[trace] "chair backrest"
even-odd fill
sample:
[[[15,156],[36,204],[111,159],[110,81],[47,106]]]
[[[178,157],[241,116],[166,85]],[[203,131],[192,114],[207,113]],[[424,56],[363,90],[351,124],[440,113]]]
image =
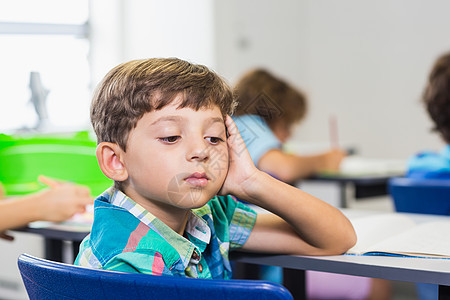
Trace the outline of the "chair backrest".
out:
[[[389,180],[389,191],[393,199],[396,212],[404,212],[430,214],[441,215],[450,215],[450,180],[434,179],[423,179],[399,177],[394,177]]]
[[[260,299],[293,300],[292,296],[287,289],[277,283],[255,280],[224,280],[196,279],[128,273],[93,269],[56,262],[34,257],[27,254],[21,254],[18,259],[18,267],[30,299],[132,299],[190,299],[195,300],[210,299],[219,300]]]

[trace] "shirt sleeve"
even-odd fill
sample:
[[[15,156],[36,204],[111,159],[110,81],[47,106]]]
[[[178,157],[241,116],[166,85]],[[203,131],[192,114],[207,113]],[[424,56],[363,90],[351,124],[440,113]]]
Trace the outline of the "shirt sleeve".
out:
[[[275,149],[281,149],[281,143],[276,137],[271,130],[265,121],[260,117],[256,115],[246,115],[242,116],[232,117],[241,135],[253,161],[257,166],[261,157],[270,150]]]
[[[231,250],[239,248],[243,246],[247,240],[255,224],[257,213],[248,206],[240,202],[235,197],[229,196],[219,196],[210,204],[212,209],[215,221],[215,230],[218,235],[228,236],[227,240],[229,243],[229,249]],[[227,234],[222,233],[226,230]]]

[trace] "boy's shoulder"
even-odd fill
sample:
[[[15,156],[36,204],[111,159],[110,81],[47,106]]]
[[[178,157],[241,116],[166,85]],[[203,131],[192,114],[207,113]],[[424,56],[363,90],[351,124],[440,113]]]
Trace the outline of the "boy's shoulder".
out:
[[[162,222],[150,214],[142,214],[143,208],[137,206],[133,206],[133,203],[128,203],[124,198],[123,207],[115,205],[110,201],[119,201],[114,196],[113,190],[108,190],[95,200],[94,207],[94,220],[90,234],[83,243],[86,249],[90,248],[91,252],[99,261],[102,266],[107,263],[110,259],[122,253],[152,249],[156,253],[166,253],[168,257],[176,257],[176,251],[167,246],[167,242],[164,237],[164,231],[168,230],[160,225]],[[172,263],[171,260],[166,263]]]

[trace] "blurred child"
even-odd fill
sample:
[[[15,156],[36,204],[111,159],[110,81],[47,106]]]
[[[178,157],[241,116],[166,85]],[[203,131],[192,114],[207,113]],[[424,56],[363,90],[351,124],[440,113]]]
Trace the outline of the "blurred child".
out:
[[[115,181],[114,185],[95,200],[93,225],[91,233],[82,243],[75,264],[97,268],[160,275],[220,279],[231,278],[231,269],[228,256],[230,251],[240,248],[249,251],[292,254],[326,255],[343,253],[355,243],[356,238],[352,225],[339,210],[312,196],[273,178],[255,167],[234,123],[229,116],[235,106],[230,88],[219,76],[205,67],[174,58],[131,61],[118,66],[109,72],[98,87],[91,106],[91,120],[98,140],[97,159],[104,174]],[[274,214],[258,214],[249,207],[237,201],[234,196],[266,209]]]
[[[416,155],[409,160],[407,176],[417,178],[450,179],[450,52],[443,55],[437,59],[430,73],[427,84],[423,94],[423,102],[430,117],[434,124],[433,130],[439,133],[446,145],[440,152],[430,151],[424,151]]]
[[[321,171],[337,171],[341,161],[346,154],[342,149],[334,149],[315,155],[304,156],[286,153],[281,148],[291,135],[293,128],[306,116],[307,106],[306,96],[283,80],[277,78],[265,70],[257,69],[249,72],[240,79],[236,85],[235,90],[238,106],[233,118],[238,127],[255,164],[259,169],[268,173],[285,182],[293,182],[310,176]]]
[[[39,180],[50,188],[29,195],[10,198],[5,198],[3,189],[0,183],[0,219],[0,233],[5,230],[23,226],[31,222],[40,220],[58,222],[68,219],[77,213],[83,213],[87,205],[92,204],[93,200],[90,196],[90,192],[88,188],[64,182],[57,181],[40,175]],[[11,237],[3,233],[2,238],[11,239]]]
[[[435,62],[429,75],[427,84],[423,93],[422,100],[429,116],[434,124],[433,130],[439,133],[446,146],[439,152],[429,150],[420,152],[409,159],[406,176],[414,178],[424,178],[450,180],[450,51],[439,57]],[[438,299],[438,285],[418,283],[417,288],[419,298],[423,300]]]
[[[307,100],[303,93],[285,81],[262,69],[255,69],[245,74],[237,83],[234,92],[236,96],[238,103],[234,119],[253,161],[259,169],[268,173],[286,182],[292,183],[321,171],[337,171],[341,161],[345,155],[343,150],[335,149],[315,155],[306,156],[284,153],[281,145],[289,139],[293,129],[305,116],[307,109]],[[390,289],[389,282],[385,280],[326,273],[306,271],[306,286],[309,299],[390,299]],[[273,267],[262,267],[262,278],[276,281],[282,274]]]

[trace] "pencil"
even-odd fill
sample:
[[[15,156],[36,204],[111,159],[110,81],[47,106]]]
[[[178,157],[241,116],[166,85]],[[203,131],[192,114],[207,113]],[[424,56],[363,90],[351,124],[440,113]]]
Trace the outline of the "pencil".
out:
[[[330,141],[330,145],[332,149],[337,149],[339,148],[338,131],[337,124],[337,120],[336,116],[332,114],[329,118],[329,127]]]

